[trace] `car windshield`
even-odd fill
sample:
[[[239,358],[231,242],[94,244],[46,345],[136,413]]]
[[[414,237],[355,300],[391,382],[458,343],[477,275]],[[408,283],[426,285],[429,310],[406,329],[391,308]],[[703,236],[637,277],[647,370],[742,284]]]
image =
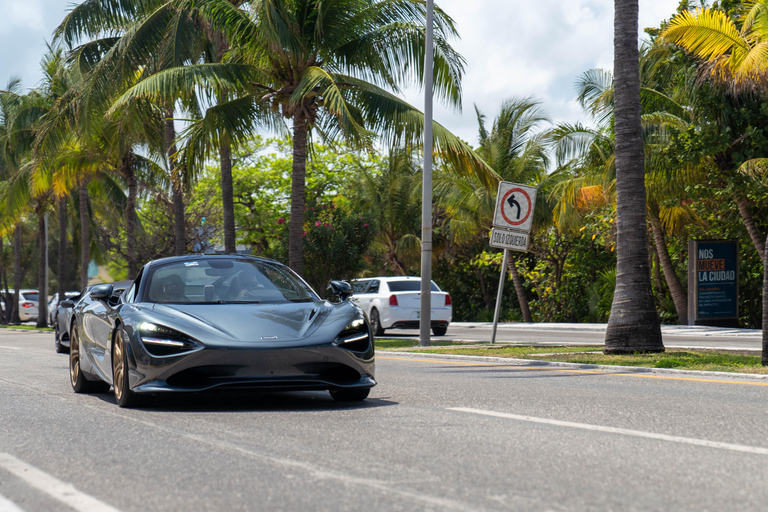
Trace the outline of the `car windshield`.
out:
[[[36,301],[35,302],[39,300],[39,292],[21,292],[21,294],[24,298],[24,300],[32,301]]]
[[[307,302],[319,300],[313,291],[285,266],[266,261],[245,259],[202,258],[198,260],[185,260],[166,264],[151,269],[145,294],[148,302],[165,303],[195,303],[208,304],[241,303]]]
[[[387,283],[390,291],[393,292],[416,291],[420,291],[421,287],[421,282],[418,280],[400,280],[396,281],[390,281]],[[441,291],[433,281],[431,284],[431,291]]]

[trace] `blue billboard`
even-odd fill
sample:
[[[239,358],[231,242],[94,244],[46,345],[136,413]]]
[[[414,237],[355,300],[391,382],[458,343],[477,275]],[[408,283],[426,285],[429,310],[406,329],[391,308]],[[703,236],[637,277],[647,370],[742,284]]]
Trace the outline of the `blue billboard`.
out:
[[[723,320],[723,325],[734,325],[738,320],[738,242],[729,240],[691,240],[689,246],[689,324],[701,324],[716,325]]]

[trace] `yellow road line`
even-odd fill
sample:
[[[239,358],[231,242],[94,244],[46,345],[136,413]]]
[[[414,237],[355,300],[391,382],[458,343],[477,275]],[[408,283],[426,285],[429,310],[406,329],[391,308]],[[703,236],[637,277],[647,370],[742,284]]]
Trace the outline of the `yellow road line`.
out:
[[[759,386],[768,386],[768,382],[759,382],[728,380],[711,379],[690,377],[681,377],[632,373],[618,371],[614,372],[560,368],[554,368],[535,366],[524,366],[484,363],[477,363],[428,359],[419,359],[404,357],[397,357],[377,356],[377,359],[382,359],[434,363],[471,366],[480,367],[490,367],[517,370],[525,370],[561,372],[584,374],[597,374],[628,377],[669,380],[713,383],[732,384]]]

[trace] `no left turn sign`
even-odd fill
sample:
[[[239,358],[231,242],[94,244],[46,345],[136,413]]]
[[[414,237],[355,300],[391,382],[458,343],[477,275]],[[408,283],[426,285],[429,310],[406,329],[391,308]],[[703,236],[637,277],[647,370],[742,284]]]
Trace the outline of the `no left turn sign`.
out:
[[[493,222],[493,226],[528,232],[531,230],[537,189],[533,187],[507,182],[500,182],[499,187]]]

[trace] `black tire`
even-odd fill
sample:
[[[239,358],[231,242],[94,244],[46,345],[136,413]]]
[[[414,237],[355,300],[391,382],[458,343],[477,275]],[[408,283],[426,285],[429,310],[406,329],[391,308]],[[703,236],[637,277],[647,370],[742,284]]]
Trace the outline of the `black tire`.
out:
[[[447,330],[447,326],[434,326],[436,327],[432,327],[432,331],[435,336],[442,336],[446,334]]]
[[[80,353],[79,338],[76,327],[72,326],[70,354],[69,360],[70,364],[70,382],[75,393],[102,393],[109,390],[109,385],[102,381],[91,381],[86,378],[80,367]]]
[[[128,336],[122,327],[116,332],[112,353],[113,386],[115,399],[118,405],[122,408],[130,408],[140,406],[146,403],[146,397],[138,394],[131,390],[128,374],[128,356],[126,347]]]
[[[382,336],[385,331],[383,327],[382,329],[379,313],[377,309],[373,308],[370,315],[370,320],[371,326],[375,336]]]
[[[338,402],[352,402],[365,400],[368,396],[370,392],[370,388],[356,388],[352,389],[337,389],[329,391],[332,398]]]

